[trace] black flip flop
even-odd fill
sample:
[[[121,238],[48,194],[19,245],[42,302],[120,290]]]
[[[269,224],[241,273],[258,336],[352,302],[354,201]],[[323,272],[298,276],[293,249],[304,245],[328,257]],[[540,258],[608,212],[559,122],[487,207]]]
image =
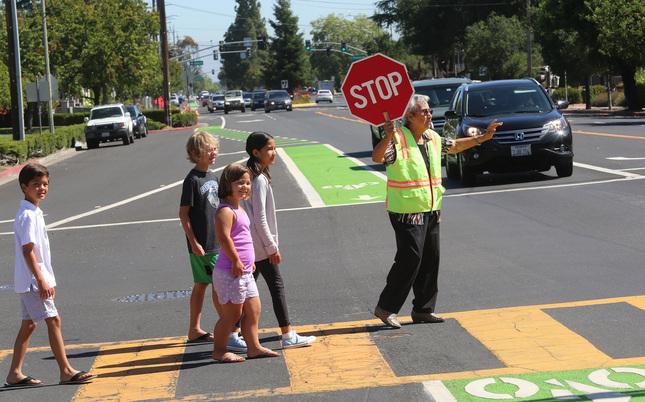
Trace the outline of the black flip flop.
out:
[[[213,334],[209,332],[208,332],[194,339],[189,339],[188,338],[187,343],[200,343],[213,342]]]
[[[82,384],[87,383],[93,379],[94,379],[98,376],[96,375],[92,375],[88,377],[84,378],[80,378],[84,375],[89,373],[85,372],[87,371],[80,371],[77,373],[68,380],[58,382],[61,385]]]
[[[37,386],[42,385],[42,382],[36,383],[32,383],[32,381],[38,381],[38,380],[30,376],[28,376],[17,382],[12,384],[6,383],[4,385],[5,388],[18,387],[24,387]]]

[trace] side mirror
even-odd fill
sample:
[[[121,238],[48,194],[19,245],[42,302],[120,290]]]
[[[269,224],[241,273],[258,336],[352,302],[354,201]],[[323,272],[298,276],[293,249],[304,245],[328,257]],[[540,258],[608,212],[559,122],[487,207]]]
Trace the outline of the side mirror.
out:
[[[453,110],[449,110],[445,112],[444,117],[447,119],[452,119],[457,118],[457,114]]]
[[[568,108],[569,104],[569,102],[565,100],[558,100],[556,103],[556,108],[559,109],[564,109]]]
[[[84,121],[85,123],[89,122],[89,117],[85,116],[87,117],[84,117]]]

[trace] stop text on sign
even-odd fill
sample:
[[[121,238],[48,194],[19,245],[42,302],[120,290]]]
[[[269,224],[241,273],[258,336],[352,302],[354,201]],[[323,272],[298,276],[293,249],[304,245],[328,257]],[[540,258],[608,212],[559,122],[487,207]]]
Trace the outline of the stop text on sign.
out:
[[[358,100],[358,102],[354,102],[354,106],[360,109],[366,108],[369,104],[368,100],[374,105],[383,100],[387,100],[399,94],[398,87],[403,81],[403,77],[400,73],[395,71],[390,73],[385,76],[379,76],[375,79],[364,82],[359,85],[353,85],[350,89],[350,94]],[[365,91],[369,97],[364,95]],[[377,93],[379,99],[375,98]]]

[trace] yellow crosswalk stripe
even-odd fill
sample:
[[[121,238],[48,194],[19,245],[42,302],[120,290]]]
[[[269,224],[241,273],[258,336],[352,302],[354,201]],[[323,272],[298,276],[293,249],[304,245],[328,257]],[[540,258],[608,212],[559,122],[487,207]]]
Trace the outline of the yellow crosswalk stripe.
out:
[[[74,397],[74,402],[89,401],[123,401],[150,400],[174,397],[176,390],[176,385],[185,349],[185,337],[177,337],[158,340],[151,342],[143,340],[102,347],[90,371],[100,376],[92,382],[81,386]]]

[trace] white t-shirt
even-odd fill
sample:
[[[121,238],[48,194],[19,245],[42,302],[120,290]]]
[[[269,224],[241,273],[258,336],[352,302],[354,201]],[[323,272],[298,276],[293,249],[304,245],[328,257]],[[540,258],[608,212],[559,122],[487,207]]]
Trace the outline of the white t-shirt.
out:
[[[22,252],[22,246],[30,243],[34,244],[33,251],[35,255],[44,279],[46,280],[50,287],[55,287],[56,283],[51,261],[49,240],[47,235],[45,223],[42,210],[27,200],[22,200],[13,225],[15,237],[15,269],[14,284],[16,293],[24,293],[32,290],[38,290],[37,283],[26,262]]]

